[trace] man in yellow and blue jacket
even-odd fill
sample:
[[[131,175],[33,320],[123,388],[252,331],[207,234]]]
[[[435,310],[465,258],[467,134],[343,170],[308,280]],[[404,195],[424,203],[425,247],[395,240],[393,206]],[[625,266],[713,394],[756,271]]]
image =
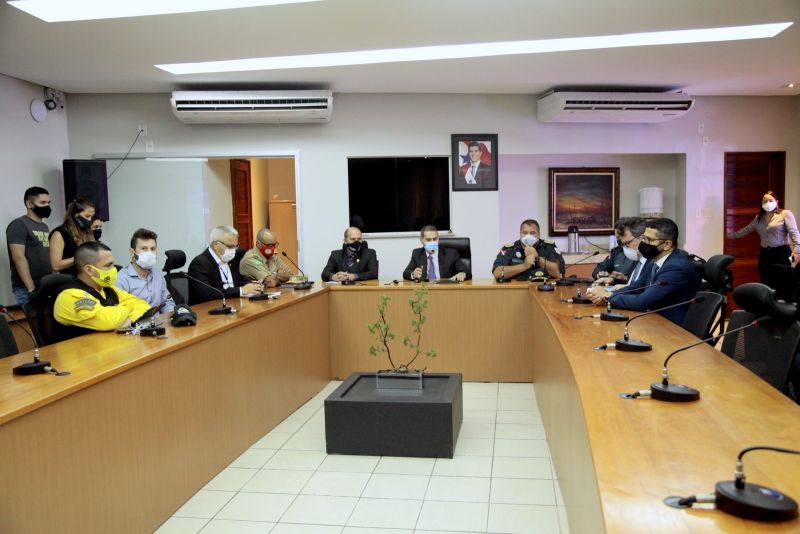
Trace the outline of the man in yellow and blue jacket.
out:
[[[117,274],[111,249],[102,243],[94,241],[83,244],[76,251],[75,260],[78,276],[74,281],[64,285],[56,298],[53,311],[56,321],[70,330],[70,337],[94,331],[111,331],[129,326],[147,312],[150,307],[147,302],[123,290],[114,287]]]

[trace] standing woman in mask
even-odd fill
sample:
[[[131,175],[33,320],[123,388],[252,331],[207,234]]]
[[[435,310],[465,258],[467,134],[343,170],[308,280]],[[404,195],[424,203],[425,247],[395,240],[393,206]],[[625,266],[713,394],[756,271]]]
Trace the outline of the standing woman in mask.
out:
[[[772,266],[777,265],[790,266],[790,256],[796,264],[800,258],[800,238],[795,217],[791,211],[778,207],[778,199],[772,191],[768,191],[763,195],[761,208],[757,216],[745,227],[727,236],[731,239],[737,239],[756,231],[759,236],[761,246],[758,258],[758,269],[761,282],[772,287],[776,287]]]
[[[49,236],[50,244],[50,261],[53,271],[64,274],[77,275],[74,259],[75,252],[80,245],[89,242],[96,241],[91,229],[92,218],[95,214],[95,207],[90,201],[83,199],[75,199],[68,205],[63,224],[52,231]]]

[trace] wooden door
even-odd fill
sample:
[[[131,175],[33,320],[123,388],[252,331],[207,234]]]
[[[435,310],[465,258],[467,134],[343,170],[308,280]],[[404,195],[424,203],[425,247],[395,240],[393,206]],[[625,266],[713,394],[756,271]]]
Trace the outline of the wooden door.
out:
[[[233,225],[239,233],[239,242],[241,247],[245,249],[251,249],[253,244],[252,202],[251,193],[251,183],[250,162],[246,160],[230,160],[231,187],[231,193],[233,205]]]
[[[280,245],[276,248],[278,253],[285,252],[293,261],[298,262],[298,249],[297,226],[296,203],[293,201],[271,201],[269,204],[269,226]],[[296,270],[289,261],[284,261],[292,271]],[[305,273],[312,279],[318,276],[313,273]]]
[[[758,213],[763,193],[769,190],[774,191],[783,206],[784,194],[785,164],[785,152],[739,152],[725,154],[725,175],[724,206],[725,214],[724,229],[725,233],[723,250],[725,254],[730,254],[736,258],[731,268],[734,275],[734,284],[737,286],[743,283],[759,281],[757,266],[757,258],[760,247],[760,240],[755,232],[745,237],[734,240],[727,237],[729,233],[746,226]],[[729,301],[730,308],[735,308],[732,297]]]

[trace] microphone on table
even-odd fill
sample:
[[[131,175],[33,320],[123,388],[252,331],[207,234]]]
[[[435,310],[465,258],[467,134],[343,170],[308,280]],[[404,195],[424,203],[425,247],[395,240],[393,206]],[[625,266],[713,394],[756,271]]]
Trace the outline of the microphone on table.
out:
[[[663,502],[669,506],[676,508],[691,508],[694,503],[714,503],[716,508],[728,514],[746,519],[775,522],[792,520],[798,517],[798,503],[790,497],[777,490],[754,483],[745,483],[745,477],[743,469],[743,456],[750,451],[762,450],[792,454],[800,454],[798,450],[767,446],[752,446],[744,449],[738,454],[734,474],[734,480],[716,482],[714,494],[694,495],[688,497],[672,496],[666,497]]]
[[[13,368],[13,374],[18,375],[25,375],[42,374],[51,372],[58,376],[65,376],[71,373],[67,371],[61,372],[50,366],[50,361],[41,361],[38,343],[32,333],[19,322],[8,310],[5,306],[0,305],[0,311],[6,315],[24,332],[31,338],[34,348],[34,357],[32,362],[22,364]]]
[[[540,291],[550,292],[555,290],[554,286],[549,282],[548,259],[546,256],[542,256],[544,260],[545,264],[544,270],[547,275],[547,277],[544,282],[537,287],[537,290]]]
[[[280,253],[289,260],[299,271],[304,280],[304,281],[298,284],[294,285],[294,289],[299,290],[310,289],[313,285],[313,281],[311,282],[308,281],[308,278],[298,264],[293,261],[287,254],[284,250]]]
[[[640,397],[645,397],[649,396],[655,400],[671,402],[691,402],[699,399],[700,395],[699,391],[686,385],[680,384],[670,384],[667,369],[667,364],[672,357],[679,353],[702,344],[710,342],[715,343],[721,338],[729,334],[741,331],[754,326],[757,327],[768,322],[771,318],[768,316],[763,316],[743,326],[729,330],[721,334],[686,345],[675,350],[667,356],[664,362],[662,372],[662,382],[651,384],[651,390],[640,390],[631,394],[621,394],[620,397],[634,399]]]
[[[594,348],[599,350],[612,349],[616,349],[624,351],[637,352],[648,351],[652,349],[652,345],[642,340],[635,339],[631,339],[629,333],[629,325],[631,321],[644,316],[695,303],[700,303],[705,300],[705,296],[697,296],[692,299],[635,315],[626,322],[624,330],[623,338],[618,339],[614,342],[599,346]]]
[[[211,315],[228,315],[236,312],[236,310],[226,304],[226,298],[223,291],[216,287],[211,285],[204,281],[192,276],[184,272],[182,274],[191,280],[199,283],[204,286],[209,288],[220,294],[222,301],[221,306],[210,309],[208,313]]]
[[[575,316],[574,319],[579,319],[591,317],[592,318],[597,318],[608,321],[627,321],[630,317],[621,313],[611,311],[611,307],[610,300],[607,300],[606,310],[601,313],[588,316]],[[661,281],[637,288],[625,288],[614,292],[609,298],[612,296],[625,293],[639,291],[655,286],[660,286],[667,285],[669,281]]]
[[[166,335],[166,328],[161,324],[156,324],[156,320],[155,316],[161,311],[166,304],[166,299],[156,307],[150,309],[141,317],[134,322],[140,325],[140,321],[150,319],[149,324],[147,325],[142,324],[142,328],[139,329],[140,336],[149,336],[156,337]]]
[[[570,298],[566,299],[562,299],[562,302],[580,304],[592,304],[592,300],[589,298],[581,294],[581,284],[584,282],[576,277],[573,283],[571,280],[570,283],[565,285],[573,285],[571,284],[575,283],[579,284],[576,290],[576,295]],[[600,253],[596,251],[577,262],[569,266],[571,267],[580,263]],[[564,285],[566,284],[559,284]]]
[[[572,264],[567,267],[561,272],[562,278],[557,281],[555,285],[562,286],[572,286],[575,282],[565,277],[565,274],[568,269],[576,265],[580,264],[593,257],[600,253],[598,251],[594,251],[578,261]]]

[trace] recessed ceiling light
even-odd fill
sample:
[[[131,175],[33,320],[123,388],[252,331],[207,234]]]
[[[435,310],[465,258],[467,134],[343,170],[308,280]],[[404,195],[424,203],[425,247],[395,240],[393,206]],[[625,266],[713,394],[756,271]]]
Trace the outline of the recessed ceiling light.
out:
[[[599,36],[465,44],[341,52],[187,63],[163,64],[154,66],[177,75],[207,73],[234,72],[323,67],[484,57],[613,48],[741,40],[773,37],[792,25],[792,21],[781,23],[703,29],[667,31]]]
[[[796,87],[798,85],[794,83],[790,83],[786,85],[782,87],[784,87],[792,89]]]
[[[321,0],[157,0],[14,0],[7,3],[46,22],[55,22],[119,18],[219,10],[309,2]]]

